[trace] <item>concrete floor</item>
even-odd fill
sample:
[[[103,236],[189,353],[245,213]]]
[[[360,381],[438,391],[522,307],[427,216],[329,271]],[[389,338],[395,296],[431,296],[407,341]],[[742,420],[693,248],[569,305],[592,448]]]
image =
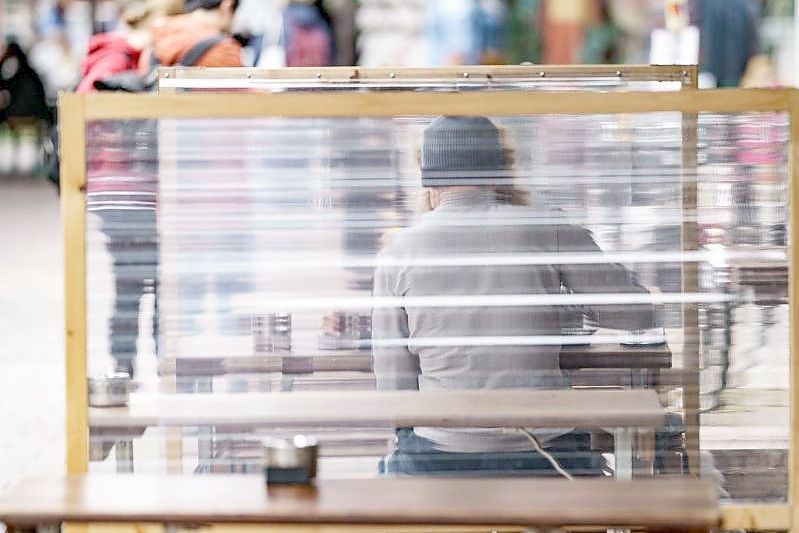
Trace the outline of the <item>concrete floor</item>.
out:
[[[0,418],[3,422],[3,429],[0,433],[0,489],[20,476],[27,474],[60,472],[64,470],[65,442],[64,426],[63,289],[62,246],[59,201],[53,186],[41,179],[0,177],[0,298],[0,389],[4,398],[0,403]]]

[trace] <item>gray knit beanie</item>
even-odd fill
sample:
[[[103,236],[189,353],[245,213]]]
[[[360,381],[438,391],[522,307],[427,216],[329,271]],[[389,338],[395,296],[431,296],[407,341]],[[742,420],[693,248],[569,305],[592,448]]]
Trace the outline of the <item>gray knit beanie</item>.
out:
[[[506,174],[507,162],[498,129],[491,120],[484,117],[453,117],[441,116],[432,121],[424,131],[421,155],[421,165],[422,185],[426,187],[437,187],[463,185],[485,185],[487,181],[502,177]]]

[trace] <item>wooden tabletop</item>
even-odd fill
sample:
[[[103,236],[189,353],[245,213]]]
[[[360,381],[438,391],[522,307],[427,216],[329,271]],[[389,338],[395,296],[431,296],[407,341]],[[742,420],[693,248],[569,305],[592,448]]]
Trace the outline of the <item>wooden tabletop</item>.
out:
[[[616,344],[590,344],[592,345],[563,346],[560,353],[560,367],[565,370],[598,368],[603,369],[617,368],[652,369],[662,369],[671,368],[672,362],[672,353],[667,344],[655,346],[632,346]]]
[[[318,350],[311,354],[237,354],[224,356],[194,355],[184,355],[177,357],[166,356],[160,360],[162,372],[184,376],[210,376],[234,373],[256,373],[277,372],[289,375],[308,374],[318,372],[372,372],[372,354],[367,350]],[[657,346],[624,346],[617,344],[563,345],[560,356],[561,369],[570,370],[591,368],[600,369],[620,368],[631,369],[666,369],[672,366],[672,354],[667,345]]]
[[[594,526],[667,528],[672,531],[717,527],[721,517],[715,491],[709,483],[691,478],[645,479],[623,482],[604,479],[576,480],[519,478],[499,479],[389,478],[319,481],[315,488],[266,488],[261,476],[227,476],[219,475],[183,477],[131,476],[94,476],[67,478],[30,478],[15,485],[0,498],[0,520],[15,527],[72,522],[139,522],[185,524],[230,523],[366,524],[397,525]]]
[[[577,427],[585,429],[612,427],[661,427],[666,414],[654,390],[565,390],[487,390],[428,392],[404,391],[349,391],[237,394],[132,394],[129,406],[124,408],[91,408],[89,414],[91,427],[141,427],[158,426],[233,425],[299,427],[400,427],[425,426],[448,427],[518,427],[541,428]]]

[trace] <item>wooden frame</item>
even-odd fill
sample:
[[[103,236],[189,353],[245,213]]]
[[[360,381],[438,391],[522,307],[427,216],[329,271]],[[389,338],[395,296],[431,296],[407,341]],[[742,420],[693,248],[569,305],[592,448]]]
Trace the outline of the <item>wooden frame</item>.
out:
[[[263,68],[205,68],[163,67],[159,69],[158,86],[160,94],[171,93],[184,88],[211,89],[243,89],[272,81],[278,84],[291,82],[314,83],[331,85],[388,83],[399,85],[434,81],[444,83],[484,83],[489,87],[491,83],[557,81],[572,83],[576,86],[599,80],[621,80],[637,82],[679,82],[682,89],[696,89],[698,84],[698,68],[694,65],[511,65],[505,66],[472,66],[437,68],[371,68],[349,67],[295,68],[267,69]]]
[[[737,90],[660,93],[593,93],[587,92],[529,93],[509,92],[485,94],[477,93],[395,93],[213,94],[128,95],[124,94],[64,95],[61,100],[62,134],[62,186],[66,247],[67,406],[68,468],[69,473],[84,473],[88,464],[86,370],[85,190],[86,180],[85,142],[86,122],[96,120],[163,118],[240,118],[278,116],[285,117],[388,117],[402,115],[475,115],[505,116],[527,114],[604,114],[678,112],[685,114],[702,113],[789,112],[791,121],[791,206],[799,205],[799,188],[793,186],[799,178],[799,90]],[[785,505],[730,506],[724,509],[724,529],[799,529],[799,476],[795,475],[799,462],[799,411],[793,407],[799,405],[799,334],[794,326],[795,312],[791,306],[791,394],[789,496]],[[790,302],[799,301],[799,287],[795,282],[794,269],[799,259],[799,249],[791,245],[789,253]],[[791,210],[789,235],[795,236],[799,230],[795,211]]]
[[[87,342],[86,289],[86,198],[85,194],[86,180],[86,133],[85,102],[71,95],[62,98],[61,112],[60,145],[66,147],[62,151],[60,174],[61,178],[61,204],[65,252],[65,323],[66,383],[67,472],[85,472],[88,468],[88,404],[86,346]]]

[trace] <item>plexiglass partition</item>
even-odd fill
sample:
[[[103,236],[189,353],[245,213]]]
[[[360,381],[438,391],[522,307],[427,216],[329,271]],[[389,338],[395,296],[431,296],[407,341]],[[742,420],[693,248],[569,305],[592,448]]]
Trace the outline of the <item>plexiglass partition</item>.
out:
[[[787,527],[789,443],[790,335],[788,313],[789,154],[791,149],[789,92],[744,92],[659,95],[536,95],[509,92],[501,95],[219,95],[144,97],[98,96],[70,101],[85,103],[87,365],[80,370],[92,377],[120,370],[132,375],[136,388],[126,408],[89,408],[89,438],[70,453],[88,453],[90,472],[260,472],[263,438],[304,433],[320,439],[322,478],[424,475],[658,476],[698,474],[714,480],[727,504],[778,504],[765,510],[747,507],[728,522]]]

